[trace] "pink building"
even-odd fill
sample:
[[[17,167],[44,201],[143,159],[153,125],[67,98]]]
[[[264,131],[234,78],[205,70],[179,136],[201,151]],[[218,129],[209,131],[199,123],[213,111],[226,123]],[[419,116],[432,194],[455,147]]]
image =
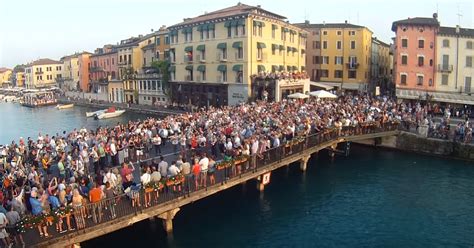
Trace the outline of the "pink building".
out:
[[[425,91],[434,91],[435,87],[436,43],[436,37],[439,30],[439,23],[435,13],[432,18],[411,18],[394,22],[391,29],[396,33],[395,43],[394,64],[394,80],[397,89]]]
[[[92,91],[97,93],[101,87],[99,85],[106,86],[109,80],[117,79],[118,75],[117,59],[118,55],[116,49],[111,45],[106,45],[102,48],[95,49],[95,53],[90,56],[90,63],[89,78],[91,85]]]

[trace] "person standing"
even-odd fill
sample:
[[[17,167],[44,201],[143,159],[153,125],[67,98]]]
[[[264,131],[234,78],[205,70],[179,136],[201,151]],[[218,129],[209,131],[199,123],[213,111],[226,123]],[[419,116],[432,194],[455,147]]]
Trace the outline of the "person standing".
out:
[[[102,219],[102,212],[101,200],[105,197],[101,188],[98,184],[94,182],[92,187],[94,188],[89,191],[89,199],[92,204],[92,215],[94,223],[100,223]]]
[[[7,211],[6,217],[8,220],[9,224],[7,225],[7,229],[15,241],[15,243],[20,244],[25,248],[25,244],[22,236],[18,229],[17,225],[21,219],[19,213],[14,210],[11,206],[7,206]]]
[[[168,163],[165,161],[164,160],[163,156],[160,156],[160,161],[158,165],[158,169],[160,172],[162,178],[166,178],[167,177],[168,169]]]
[[[6,233],[6,229],[9,223],[7,218],[5,214],[1,212],[0,213],[0,238],[2,241],[4,245],[4,246],[9,248],[12,247],[12,243],[10,243],[8,238],[9,236],[7,232]]]
[[[209,163],[209,159],[207,158],[206,153],[203,153],[203,155],[199,163],[201,170],[201,186],[202,184],[205,188],[207,185],[207,175]]]

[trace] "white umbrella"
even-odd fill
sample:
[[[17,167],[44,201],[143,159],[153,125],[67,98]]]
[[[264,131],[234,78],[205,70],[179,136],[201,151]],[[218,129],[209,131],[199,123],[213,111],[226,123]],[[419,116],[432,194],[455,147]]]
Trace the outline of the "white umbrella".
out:
[[[309,97],[308,95],[301,93],[297,92],[299,93],[296,93],[288,95],[288,98],[300,99],[304,99]]]
[[[319,91],[310,92],[309,94],[312,96],[319,98],[333,98],[333,99],[337,98],[337,96],[331,93],[324,90],[317,90]]]

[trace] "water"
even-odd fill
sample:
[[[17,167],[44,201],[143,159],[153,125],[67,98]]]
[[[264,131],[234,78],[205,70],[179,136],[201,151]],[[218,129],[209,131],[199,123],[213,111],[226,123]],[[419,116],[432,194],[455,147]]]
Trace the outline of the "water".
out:
[[[94,120],[94,118],[86,118],[84,113],[98,110],[98,109],[76,106],[70,109],[58,110],[53,106],[37,108],[30,108],[24,107],[18,104],[10,103],[0,103],[0,144],[6,144],[14,140],[18,141],[20,137],[26,138],[31,137],[36,140],[38,133],[54,135],[63,131],[71,131],[75,128],[80,128],[84,127],[90,129],[94,129],[100,126],[114,125],[118,122],[128,122],[129,120],[144,119],[145,115],[127,112],[120,116],[120,117],[102,120]]]
[[[296,165],[273,172],[270,183],[262,195],[257,191],[255,182],[249,182],[244,186],[240,185],[181,208],[174,220],[174,237],[167,238],[160,221],[144,221],[127,228],[81,244],[84,247],[292,247],[474,247],[474,166],[467,162],[442,159],[415,154],[353,146],[349,158],[338,157],[332,164],[323,150],[320,156],[311,160],[307,171],[303,174]],[[102,121],[84,118],[87,108],[75,107],[69,110],[59,111],[53,108],[28,109],[18,105],[1,103],[0,108],[0,143],[6,143],[21,136],[36,136],[38,132],[51,133],[83,127],[91,128],[146,116],[127,113],[120,118]]]

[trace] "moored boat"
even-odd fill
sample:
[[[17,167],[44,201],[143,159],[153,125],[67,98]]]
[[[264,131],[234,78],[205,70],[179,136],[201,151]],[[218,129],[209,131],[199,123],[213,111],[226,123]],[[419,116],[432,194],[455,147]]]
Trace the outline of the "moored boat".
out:
[[[104,110],[100,110],[92,112],[86,112],[86,117],[94,117],[99,115],[107,111],[107,109],[102,109]]]
[[[121,115],[126,111],[124,110],[117,110],[113,107],[111,107],[99,115],[98,115],[94,118],[99,119],[105,119],[117,117]]]
[[[74,104],[63,104],[61,105],[62,104],[58,105],[55,107],[59,110],[66,109],[74,107]]]

